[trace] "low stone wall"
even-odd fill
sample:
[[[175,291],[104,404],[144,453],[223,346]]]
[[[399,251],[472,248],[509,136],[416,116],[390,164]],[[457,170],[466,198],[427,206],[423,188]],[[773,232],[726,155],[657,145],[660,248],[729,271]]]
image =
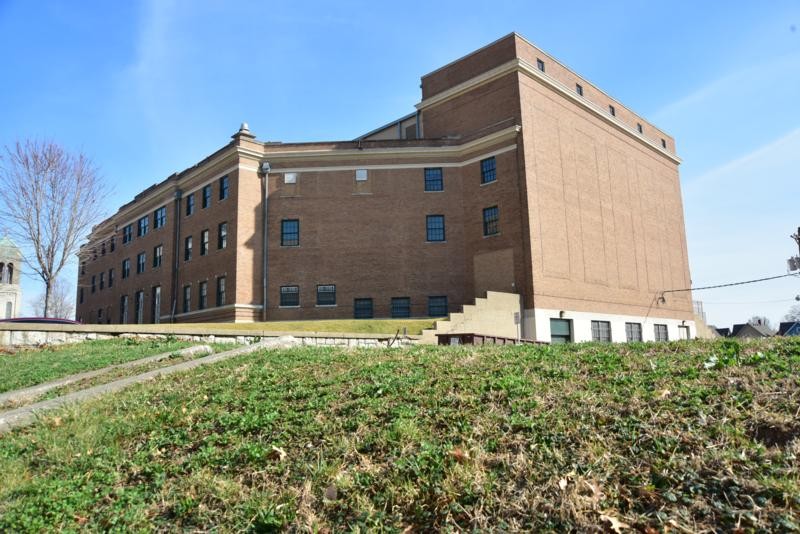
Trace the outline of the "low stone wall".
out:
[[[210,343],[252,344],[266,339],[292,336],[302,341],[302,345],[350,347],[393,347],[410,345],[417,341],[413,337],[374,334],[319,333],[299,332],[272,332],[264,331],[260,334],[244,333],[240,331],[219,329],[206,333],[188,332],[173,328],[165,332],[163,328],[154,328],[155,331],[148,331],[140,327],[133,331],[120,328],[88,328],[89,325],[51,325],[19,324],[11,326],[6,324],[0,327],[0,346],[27,347],[119,338],[156,339],[172,338],[183,341]]]

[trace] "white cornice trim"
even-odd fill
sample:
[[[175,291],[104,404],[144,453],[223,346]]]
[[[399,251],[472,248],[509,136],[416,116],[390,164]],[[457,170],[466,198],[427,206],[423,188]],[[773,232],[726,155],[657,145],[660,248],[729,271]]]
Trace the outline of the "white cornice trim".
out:
[[[613,116],[598,105],[579,95],[570,88],[549,76],[520,58],[516,58],[420,102],[415,106],[419,110],[424,110],[450,100],[510,73],[519,72],[531,78],[556,91],[570,100],[619,130],[666,157],[676,164],[680,164],[682,160],[675,155],[667,151],[655,142],[641,134],[637,130]]]
[[[274,168],[271,172],[272,174],[293,172],[297,173],[312,172],[321,172],[354,171],[355,169],[378,170],[417,169],[438,167],[447,168],[457,168],[476,163],[480,160],[505,153],[517,149],[517,143],[496,150],[491,152],[480,154],[480,155],[461,162],[430,162],[399,164],[366,164],[334,166],[306,167],[298,167]]]

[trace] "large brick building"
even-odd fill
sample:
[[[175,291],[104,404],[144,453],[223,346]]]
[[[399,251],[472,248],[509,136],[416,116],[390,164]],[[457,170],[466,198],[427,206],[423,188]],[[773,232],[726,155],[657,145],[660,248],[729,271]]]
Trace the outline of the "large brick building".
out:
[[[670,293],[666,300],[658,298],[663,290],[690,287],[678,163],[672,138],[518,35],[512,34],[422,77],[422,98],[415,112],[353,141],[296,143],[260,142],[244,124],[232,141],[197,164],[145,190],[94,229],[80,256],[77,317],[84,322],[242,321],[444,315],[493,290],[521,294],[522,335],[545,341],[597,339],[673,339],[694,334],[691,293]]]

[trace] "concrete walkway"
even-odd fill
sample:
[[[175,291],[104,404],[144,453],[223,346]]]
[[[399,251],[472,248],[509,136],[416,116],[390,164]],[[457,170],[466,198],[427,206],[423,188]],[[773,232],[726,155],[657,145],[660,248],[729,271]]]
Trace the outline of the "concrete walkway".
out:
[[[198,345],[183,349],[147,357],[132,361],[67,376],[59,379],[22,389],[0,393],[0,408],[7,403],[18,403],[33,399],[50,390],[68,385],[79,381],[96,377],[117,369],[129,368],[163,360],[175,356],[196,356],[214,353],[213,349],[207,345]]]
[[[91,387],[87,389],[67,394],[63,396],[39,402],[20,408],[0,413],[0,435],[13,429],[33,423],[41,413],[61,407],[67,404],[98,397],[108,393],[120,391],[129,386],[178,372],[189,370],[204,365],[211,364],[241,355],[250,353],[269,348],[284,348],[299,345],[300,341],[295,338],[287,336],[279,338],[272,338],[262,342],[220,353],[188,361],[108,383]]]

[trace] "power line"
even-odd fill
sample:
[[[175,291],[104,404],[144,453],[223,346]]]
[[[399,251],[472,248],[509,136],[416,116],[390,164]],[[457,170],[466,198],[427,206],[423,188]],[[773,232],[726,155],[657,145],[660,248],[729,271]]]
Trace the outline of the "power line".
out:
[[[666,293],[696,291],[743,285],[778,279],[788,277],[798,277],[800,274],[789,273],[781,275],[745,281],[722,284],[693,288],[677,289],[665,290],[661,292],[662,298]]]

